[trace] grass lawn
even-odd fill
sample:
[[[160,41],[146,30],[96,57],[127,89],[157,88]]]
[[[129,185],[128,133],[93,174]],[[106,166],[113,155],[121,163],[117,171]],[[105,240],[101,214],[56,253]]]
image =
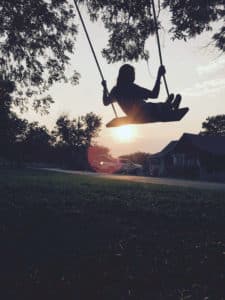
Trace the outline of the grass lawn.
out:
[[[123,182],[83,176],[26,170],[0,170],[0,295],[2,300],[13,299],[28,299],[121,300],[132,299],[143,300],[172,299],[220,300],[225,299],[225,193],[221,192],[136,183]]]

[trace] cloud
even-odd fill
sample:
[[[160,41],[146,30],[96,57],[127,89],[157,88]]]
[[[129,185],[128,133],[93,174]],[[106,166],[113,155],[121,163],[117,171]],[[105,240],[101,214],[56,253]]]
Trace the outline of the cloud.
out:
[[[201,65],[197,66],[197,74],[201,76],[206,75],[217,72],[225,68],[225,57],[221,57],[215,61],[208,63],[210,64],[205,65]]]
[[[211,94],[216,94],[224,89],[225,89],[225,78],[218,78],[220,79],[216,79],[204,81],[200,83],[196,83],[193,87],[184,89],[182,93],[185,96],[190,96],[197,97]]]

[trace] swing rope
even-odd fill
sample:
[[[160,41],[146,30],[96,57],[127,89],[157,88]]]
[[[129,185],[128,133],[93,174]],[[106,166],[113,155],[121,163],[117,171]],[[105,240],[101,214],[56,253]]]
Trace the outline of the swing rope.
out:
[[[160,42],[158,28],[156,12],[155,7],[154,0],[150,0],[152,6],[154,19],[156,35],[158,48],[160,63],[162,66],[163,64],[162,55]],[[167,94],[168,98],[169,96],[169,91],[165,75],[163,75],[163,79],[165,87]]]
[[[76,0],[74,0],[74,3],[79,16],[81,22],[85,33],[90,47],[93,55],[99,72],[101,77],[102,81],[105,81],[105,79],[99,63],[94,49],[91,41],[85,24],[79,8]],[[111,103],[114,113],[117,119],[117,116],[118,118],[117,112],[113,103]],[[107,92],[108,94],[108,91]]]

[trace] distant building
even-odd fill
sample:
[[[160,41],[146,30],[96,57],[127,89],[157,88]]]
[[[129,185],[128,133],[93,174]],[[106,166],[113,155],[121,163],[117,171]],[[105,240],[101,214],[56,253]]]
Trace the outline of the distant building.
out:
[[[225,137],[219,136],[204,136],[185,133],[179,140],[170,142],[161,152],[151,155],[149,159],[149,172],[151,176],[167,176],[192,178],[221,180],[225,180]]]

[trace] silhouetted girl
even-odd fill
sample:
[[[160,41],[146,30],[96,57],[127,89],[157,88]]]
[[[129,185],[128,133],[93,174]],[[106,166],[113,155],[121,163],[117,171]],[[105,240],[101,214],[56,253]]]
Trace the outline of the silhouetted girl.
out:
[[[133,67],[129,64],[125,64],[120,68],[116,86],[112,88],[112,89],[108,95],[106,81],[103,81],[102,84],[104,88],[103,95],[103,104],[106,106],[114,102],[117,102],[125,114],[132,117],[146,118],[150,118],[153,120],[157,120],[160,118],[160,114],[165,113],[169,111],[174,109],[178,109],[181,101],[181,96],[177,95],[174,100],[174,94],[170,95],[167,100],[163,103],[158,103],[146,102],[147,99],[150,98],[154,99],[158,97],[160,89],[160,85],[161,77],[166,73],[164,65],[159,67],[157,76],[155,84],[152,90],[147,89],[139,86],[134,83],[135,79],[135,71]]]

